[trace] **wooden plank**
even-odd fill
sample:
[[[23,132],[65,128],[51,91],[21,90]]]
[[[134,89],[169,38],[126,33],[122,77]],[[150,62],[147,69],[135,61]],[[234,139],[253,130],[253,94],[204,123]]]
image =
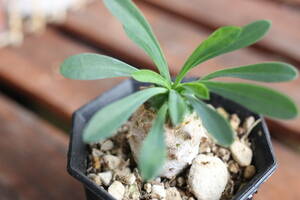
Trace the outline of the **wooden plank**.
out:
[[[75,200],[83,199],[83,190],[80,184],[68,175],[66,170],[67,142],[67,137],[57,129],[38,119],[32,114],[25,110],[15,103],[13,103],[0,94],[0,126],[2,139],[0,141],[0,199],[15,200],[19,199],[30,200],[71,199]]]
[[[267,19],[272,21],[273,25],[271,31],[264,40],[258,43],[263,47],[273,52],[275,52],[293,59],[299,62],[300,60],[300,13],[297,9],[293,9],[289,7],[280,5],[270,1],[237,0],[217,0],[219,1],[204,0],[200,1],[196,0],[192,0],[188,3],[184,0],[167,0],[163,1],[157,0],[144,0],[148,3],[173,12],[200,24],[214,28],[226,25],[244,25],[252,21],[260,19]]]
[[[268,181],[266,181],[258,191],[254,199],[261,200],[266,200],[270,199],[275,200],[295,200],[300,199],[300,192],[299,187],[300,183],[299,178],[300,160],[300,156],[299,152],[295,152],[291,150],[285,146],[277,142],[273,141],[273,143],[275,150],[275,154],[278,161],[278,168]]]
[[[297,6],[296,8],[300,9],[299,8],[300,4],[300,0],[270,0],[273,1],[277,3],[281,3],[286,5]]]
[[[6,27],[6,17],[4,11],[3,13],[4,8],[3,1],[1,1],[0,4],[0,32],[4,32]]]
[[[71,40],[58,34],[54,31],[49,30],[44,34],[40,36],[27,38],[24,44],[19,48],[8,48],[0,50],[0,55],[3,59],[0,62],[0,82],[9,86],[13,89],[21,93],[34,103],[44,106],[45,109],[56,114],[59,119],[70,121],[72,113],[78,108],[101,93],[119,83],[122,79],[114,79],[91,81],[78,81],[66,79],[59,74],[59,65],[65,58],[73,54],[84,52],[91,52],[91,49],[75,43]]]
[[[108,12],[99,0],[92,5],[88,7],[86,11],[74,13],[61,28],[79,36],[87,41],[94,46],[116,53],[116,55],[122,58],[126,57],[128,61],[144,67],[153,68],[153,64],[145,54],[129,40],[123,32],[120,23],[113,17]],[[167,59],[169,62],[172,73],[176,74],[187,57],[193,50],[209,33],[208,31],[199,27],[195,27],[194,23],[189,23],[184,20],[174,17],[174,15],[160,11],[142,2],[137,2],[138,6],[142,9],[148,19],[153,26],[154,31],[157,35],[166,54]],[[230,66],[248,64],[264,61],[275,60],[279,60],[283,61],[285,60],[263,52],[257,52],[252,49],[244,49],[227,55],[219,57],[210,62],[205,63],[200,67],[196,68],[189,74],[195,76],[200,76],[211,71],[219,69],[225,66]],[[269,121],[269,124],[274,134],[279,133],[285,133],[284,137],[288,136],[300,142],[300,129],[299,127],[300,119],[288,121]],[[299,106],[300,104],[300,96],[298,87],[300,83],[300,79],[292,82],[280,84],[273,84],[267,85],[286,93],[294,99]],[[93,25],[97,22],[97,26]]]

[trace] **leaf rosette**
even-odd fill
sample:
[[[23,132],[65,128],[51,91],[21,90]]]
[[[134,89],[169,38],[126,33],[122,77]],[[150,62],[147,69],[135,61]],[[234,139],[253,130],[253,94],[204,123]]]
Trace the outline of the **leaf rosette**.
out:
[[[296,117],[298,113],[295,103],[288,97],[283,94],[268,88],[250,83],[224,82],[211,80],[220,77],[228,77],[263,82],[281,82],[295,80],[299,72],[291,65],[279,62],[269,62],[237,67],[228,68],[211,73],[196,81],[185,83],[181,82],[189,71],[211,58],[249,46],[260,40],[269,30],[271,23],[265,20],[259,20],[242,27],[232,26],[221,27],[215,31],[205,40],[200,43],[183,65],[174,82],[171,80],[167,62],[150,25],[140,11],[131,0],[104,0],[105,5],[114,16],[121,22],[127,36],[147,53],[157,68],[158,72],[150,70],[136,68],[119,60],[104,55],[85,53],[71,56],[64,61],[61,66],[61,74],[70,79],[85,80],[90,80],[119,77],[131,77],[137,81],[150,83],[155,86],[137,92],[117,101],[113,102],[95,113],[88,123],[84,130],[83,138],[84,142],[96,142],[113,136],[118,128],[145,102],[151,101],[157,111],[157,115],[149,132],[141,148],[139,163],[139,168],[144,179],[148,180],[158,175],[166,157],[166,146],[164,140],[164,124],[170,122],[175,126],[181,123],[188,110],[193,110],[198,114],[207,130],[218,144],[227,147],[231,145],[234,140],[234,133],[227,120],[206,104],[203,100],[209,100],[211,91],[238,103],[255,112],[269,117],[283,119],[291,119]]]

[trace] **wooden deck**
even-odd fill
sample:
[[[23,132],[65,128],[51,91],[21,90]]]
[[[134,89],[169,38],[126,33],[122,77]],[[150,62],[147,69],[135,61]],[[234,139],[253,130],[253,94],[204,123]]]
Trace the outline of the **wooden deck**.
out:
[[[96,1],[84,10],[71,14],[63,25],[49,27],[46,32],[38,36],[27,37],[23,45],[16,48],[11,47],[0,50],[0,128],[2,137],[0,141],[0,200],[34,199],[84,199],[82,187],[66,173],[66,154],[68,142],[68,134],[55,126],[63,124],[69,128],[72,112],[95,97],[119,83],[123,79],[111,79],[95,81],[74,81],[65,79],[58,73],[59,65],[63,59],[70,55],[82,52],[95,52],[114,56],[137,67],[153,68],[153,64],[145,54],[126,37],[119,22],[107,12],[101,1]],[[273,21],[273,27],[266,39],[250,48],[237,51],[217,58],[205,63],[193,71],[189,76],[200,76],[208,72],[229,66],[233,66],[273,60],[289,62],[300,68],[300,8],[293,5],[300,5],[296,0],[291,4],[280,1],[264,0],[189,0],[189,4],[184,0],[140,0],[136,3],[143,11],[151,23],[169,62],[172,74],[176,74],[187,57],[200,42],[215,28],[222,25],[242,25],[257,19],[269,19]],[[289,121],[268,120],[274,145],[279,164],[279,168],[271,178],[261,187],[255,199],[270,200],[300,200],[300,154],[282,142],[292,143],[299,148],[300,144],[300,118]],[[300,108],[300,79],[288,83],[267,85],[286,93],[292,97]]]

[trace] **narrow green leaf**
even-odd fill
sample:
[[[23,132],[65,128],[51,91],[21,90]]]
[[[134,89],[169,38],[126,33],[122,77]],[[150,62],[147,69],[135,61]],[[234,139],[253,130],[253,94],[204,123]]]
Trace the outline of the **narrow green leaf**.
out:
[[[169,94],[167,93],[162,93],[164,94],[159,94],[151,98],[146,102],[149,103],[149,106],[152,107],[157,110],[165,103],[168,99]]]
[[[61,66],[60,71],[62,75],[68,78],[82,80],[91,80],[108,78],[117,77],[130,77],[132,73],[139,70],[125,63],[113,58],[106,56],[97,54],[89,53],[84,53],[82,54],[74,55],[66,59]]]
[[[255,43],[264,37],[270,28],[271,26],[271,22],[267,20],[257,20],[259,21],[255,21],[243,27],[242,26],[242,31],[237,40],[229,46],[223,50],[222,54],[226,53],[239,49],[249,46]]]
[[[132,75],[133,78],[138,81],[143,82],[153,83],[159,85],[163,86],[167,88],[170,88],[171,86],[169,81],[164,78],[159,74],[153,71],[149,70],[141,70],[134,72]]]
[[[175,83],[177,84],[182,80],[185,75],[190,69],[190,67],[186,67],[186,66],[190,66],[192,64],[190,63],[199,65],[198,64],[216,56],[223,54],[242,48],[246,47],[253,44],[263,38],[270,28],[271,26],[271,22],[266,20],[260,20],[253,22],[243,27],[238,35],[238,37],[232,38],[232,42],[228,43],[225,42],[227,41],[222,41],[226,44],[221,43],[221,42],[216,40],[216,44],[220,44],[220,46],[216,54],[211,56],[209,55],[204,59],[200,59],[200,62],[195,62],[195,63],[188,61],[191,60],[191,61],[195,60],[194,55],[197,50],[197,49],[201,47],[203,43],[196,49],[192,55],[185,64],[178,76]],[[228,34],[229,38],[232,35]],[[205,42],[213,35],[211,35]],[[221,36],[219,40],[222,40]],[[212,41],[215,41],[214,37]]]
[[[283,119],[288,119],[295,118],[298,112],[296,106],[290,98],[274,90],[260,86],[255,85],[251,84],[241,83],[231,83],[217,82],[203,81],[202,83],[206,85],[211,91],[234,101],[238,103],[255,112],[271,117]]]
[[[179,86],[183,88],[188,92],[194,94],[196,97],[204,99],[209,99],[209,91],[207,87],[203,84],[195,82],[191,82],[187,83],[184,83]]]
[[[214,109],[210,108],[207,104],[191,96],[187,96],[189,101],[196,112],[197,112],[201,119],[205,128],[206,128],[208,132],[216,141],[219,145],[223,146],[228,147],[233,143],[234,139],[234,135],[233,131],[231,127],[224,117],[217,113]]]
[[[286,63],[276,62],[272,62],[268,63],[263,63],[257,64],[238,67],[223,69],[225,70],[220,70],[207,75],[200,80],[207,80],[219,77],[233,77],[238,78],[258,81],[265,82],[281,82],[293,80],[298,77],[298,71],[293,66]]]
[[[160,109],[158,112],[157,116],[152,125],[151,129],[146,138],[143,142],[140,152],[140,154],[138,163],[142,178],[146,181],[152,179],[158,175],[159,175],[161,169],[165,161],[166,157],[166,149],[164,133],[164,125],[166,117],[167,109],[167,104],[164,104]]]
[[[241,32],[241,28],[233,26],[226,26],[218,29],[214,32],[204,41],[199,45],[186,62],[185,66],[190,68],[194,67],[203,62],[207,60],[220,54],[224,48],[230,45],[237,39]]]
[[[170,90],[169,95],[169,102],[168,100],[169,111],[170,117],[173,125],[175,126],[180,123],[181,123],[184,117],[186,110],[186,104],[184,100],[178,92],[174,90]]]
[[[139,91],[120,100],[114,102],[103,108],[97,112],[96,112],[87,125],[84,130],[83,138],[85,142],[96,142],[104,139],[113,135],[120,126],[125,122],[126,122],[133,112],[147,100],[152,97],[158,94],[165,93],[168,89],[157,87],[151,88]]]
[[[185,63],[178,76],[176,80],[175,84],[177,84],[182,80],[186,73],[194,67],[207,60],[222,54],[222,50],[224,49],[233,43],[239,36],[241,32],[241,28],[233,26],[226,26],[218,29],[214,32],[196,48],[192,54]]]
[[[166,78],[171,81],[167,63],[157,40],[152,31],[151,27],[137,7],[132,2],[131,0],[103,0],[106,6],[115,17],[117,17],[119,21],[123,24],[124,29],[129,38],[130,38],[148,54],[152,59],[156,65],[160,73]]]

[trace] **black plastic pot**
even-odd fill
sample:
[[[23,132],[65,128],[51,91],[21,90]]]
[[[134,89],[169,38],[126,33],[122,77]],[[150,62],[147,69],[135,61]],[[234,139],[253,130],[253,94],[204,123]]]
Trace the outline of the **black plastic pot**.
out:
[[[115,200],[112,196],[92,182],[86,175],[87,161],[88,153],[86,144],[83,143],[82,136],[83,129],[88,121],[95,112],[110,103],[128,95],[138,90],[140,86],[144,86],[146,85],[132,80],[127,80],[95,99],[75,112],[73,116],[73,125],[70,142],[68,156],[68,164],[67,168],[69,173],[74,177],[81,182],[86,192],[86,196],[88,200]],[[262,118],[262,122],[253,130],[250,136],[250,139],[252,143],[254,152],[253,163],[256,167],[257,171],[256,175],[233,197],[233,200],[242,200],[251,199],[252,197],[257,191],[260,185],[273,173],[277,166],[273,152],[269,132],[264,119],[260,116],[249,111],[243,107],[233,102],[213,94],[209,102],[215,106],[221,106],[226,109],[230,113],[237,113],[239,117],[244,118],[251,115],[257,118]]]

